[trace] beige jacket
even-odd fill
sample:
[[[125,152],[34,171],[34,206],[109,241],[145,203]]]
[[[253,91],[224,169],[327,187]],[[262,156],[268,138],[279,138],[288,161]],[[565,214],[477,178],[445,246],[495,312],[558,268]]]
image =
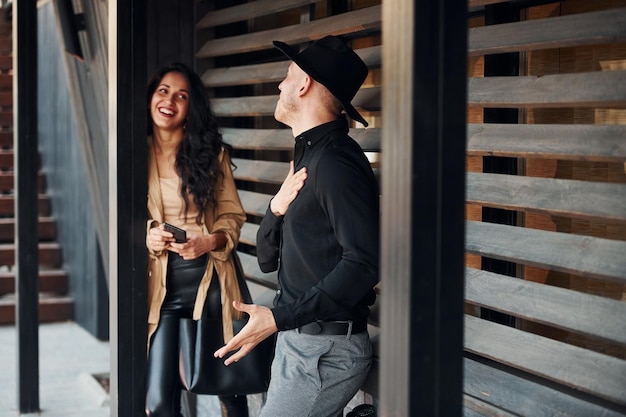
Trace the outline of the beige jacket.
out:
[[[230,254],[237,246],[241,228],[247,218],[239,198],[233,177],[228,153],[223,149],[219,156],[221,168],[224,175],[220,186],[216,188],[217,206],[205,210],[202,230],[205,234],[222,232],[226,235],[227,243],[224,248],[210,252],[206,271],[200,283],[193,311],[193,318],[197,321],[201,316],[206,296],[215,268],[219,277],[221,291],[224,338],[226,343],[233,337],[232,320],[241,318],[241,313],[232,308],[232,301],[242,301],[234,267]],[[148,138],[148,216],[146,232],[146,245],[148,249],[148,344],[157,327],[160,316],[160,310],[166,294],[167,251],[152,251],[148,244],[149,229],[163,222],[163,205],[156,161],[154,155],[151,138]]]

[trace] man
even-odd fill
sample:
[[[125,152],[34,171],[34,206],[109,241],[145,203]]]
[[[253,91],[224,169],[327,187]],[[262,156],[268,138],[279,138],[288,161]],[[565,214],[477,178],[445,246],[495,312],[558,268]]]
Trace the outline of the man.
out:
[[[342,108],[352,118],[367,126],[366,122],[350,103],[369,72],[360,58],[340,38],[328,36],[313,43],[300,53],[281,42],[274,41],[274,45],[292,60],[286,77],[279,86],[280,95],[274,115],[277,120],[291,127],[295,140],[294,160],[283,184],[271,201],[257,234],[257,254],[259,265],[264,272],[278,271],[278,286],[273,308],[237,303],[235,307],[251,315],[247,327],[214,355],[222,357],[231,350],[242,349],[224,362],[228,364],[245,355],[262,340],[275,332],[279,332],[267,401],[261,412],[261,417],[337,416],[362,385],[372,362],[372,351],[367,328],[368,307],[375,301],[374,285],[378,282],[379,235],[379,196],[377,182],[367,159],[358,144],[348,136],[348,123],[341,114]]]

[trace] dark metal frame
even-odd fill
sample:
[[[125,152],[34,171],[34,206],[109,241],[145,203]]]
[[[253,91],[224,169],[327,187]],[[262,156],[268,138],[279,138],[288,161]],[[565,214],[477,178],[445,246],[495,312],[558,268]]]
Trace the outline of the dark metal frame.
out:
[[[13,60],[14,76],[13,103],[18,105],[13,109],[18,114],[14,128],[15,168],[15,192],[16,246],[15,251],[16,267],[17,302],[16,309],[18,386],[18,408],[20,413],[39,412],[39,343],[38,332],[39,318],[38,295],[39,290],[38,215],[38,193],[37,178],[39,162],[38,155],[37,90],[37,13],[36,0],[22,1],[13,3],[13,25],[15,29],[17,45]]]

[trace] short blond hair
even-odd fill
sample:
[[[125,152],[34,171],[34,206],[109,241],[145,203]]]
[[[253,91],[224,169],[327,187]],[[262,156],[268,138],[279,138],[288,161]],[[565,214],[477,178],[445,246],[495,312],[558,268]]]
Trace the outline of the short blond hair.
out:
[[[320,92],[322,92],[321,97],[323,106],[329,110],[333,114],[339,117],[344,108],[342,103],[322,84],[320,83],[318,84],[322,87]]]

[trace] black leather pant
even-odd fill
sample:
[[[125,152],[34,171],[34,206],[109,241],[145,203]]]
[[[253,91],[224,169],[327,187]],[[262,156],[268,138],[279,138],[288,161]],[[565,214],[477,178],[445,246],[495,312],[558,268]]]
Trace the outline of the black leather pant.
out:
[[[151,340],[147,366],[147,376],[146,415],[152,417],[182,417],[181,408],[181,395],[183,388],[180,380],[178,366],[178,353],[179,318],[184,317],[191,317],[198,285],[206,269],[207,257],[191,261],[185,261],[177,255],[170,252],[168,264],[167,281],[167,295],[161,310],[161,315],[158,327]],[[248,417],[247,400],[245,395],[239,396],[219,396],[219,399],[223,417]],[[208,294],[205,312],[205,317],[221,318],[221,301],[219,281],[216,275],[212,279]]]

